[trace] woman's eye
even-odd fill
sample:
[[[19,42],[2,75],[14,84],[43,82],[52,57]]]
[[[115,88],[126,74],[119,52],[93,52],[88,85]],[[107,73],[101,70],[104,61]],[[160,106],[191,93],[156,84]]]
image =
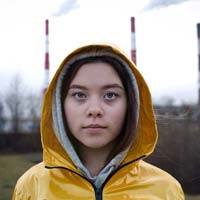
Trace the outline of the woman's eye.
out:
[[[117,99],[115,98],[119,96],[117,93],[113,92],[109,92],[105,94],[104,97],[106,100],[110,100]]]
[[[75,99],[79,100],[83,100],[87,98],[86,94],[85,94],[81,92],[76,92],[71,95],[74,97],[75,97]]]

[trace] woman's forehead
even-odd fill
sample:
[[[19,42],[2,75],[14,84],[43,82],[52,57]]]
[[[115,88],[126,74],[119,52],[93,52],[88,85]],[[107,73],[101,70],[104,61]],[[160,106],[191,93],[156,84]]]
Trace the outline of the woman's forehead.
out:
[[[118,74],[115,70],[110,64],[103,62],[95,62],[91,63],[87,63],[82,65],[76,74],[72,81],[70,85],[92,84],[96,84],[113,85],[115,84],[122,85],[120,78]]]

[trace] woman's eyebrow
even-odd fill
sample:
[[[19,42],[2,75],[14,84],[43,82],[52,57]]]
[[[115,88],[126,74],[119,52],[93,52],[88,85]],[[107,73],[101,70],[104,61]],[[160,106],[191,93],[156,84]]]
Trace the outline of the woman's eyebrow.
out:
[[[78,89],[87,90],[87,88],[86,87],[81,85],[74,84],[70,86],[69,89]]]
[[[103,89],[118,88],[122,90],[124,90],[124,87],[116,83],[114,84],[110,84],[103,86]]]
[[[124,87],[116,83],[112,84],[107,84],[102,87],[104,89],[117,88],[123,90],[124,90]],[[78,89],[87,90],[89,89],[85,86],[76,84],[74,84],[70,86],[69,89]]]

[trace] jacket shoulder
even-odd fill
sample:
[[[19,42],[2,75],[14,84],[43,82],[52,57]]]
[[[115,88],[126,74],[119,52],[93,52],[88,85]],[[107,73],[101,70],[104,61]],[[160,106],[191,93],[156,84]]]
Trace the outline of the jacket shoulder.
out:
[[[145,178],[146,179],[153,185],[158,188],[160,188],[160,192],[162,192],[168,195],[173,199],[180,199],[180,200],[184,199],[184,194],[181,186],[179,182],[171,175],[165,171],[151,164],[144,161],[141,161],[140,164],[140,168],[141,172]]]
[[[21,200],[30,199],[34,199],[34,195],[36,192],[36,186],[38,178],[39,175],[40,177],[43,173],[44,174],[45,167],[43,163],[44,162],[42,162],[35,165],[26,171],[18,180],[15,187],[13,194],[12,200],[16,200],[20,199]]]

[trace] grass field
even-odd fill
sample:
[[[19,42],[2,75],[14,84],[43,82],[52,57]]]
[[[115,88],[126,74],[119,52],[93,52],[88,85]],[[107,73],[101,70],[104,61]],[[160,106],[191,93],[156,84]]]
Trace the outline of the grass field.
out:
[[[26,170],[38,162],[42,161],[41,160],[41,154],[39,153],[31,153],[27,154],[16,154],[0,155],[0,200],[10,200],[12,195],[13,190],[17,180]]]
[[[17,180],[26,170],[35,164],[41,161],[42,154],[38,153],[30,153],[28,154],[14,154],[0,155],[0,200],[11,200],[12,193]],[[200,195],[198,196],[186,196],[186,200],[200,200]]]

